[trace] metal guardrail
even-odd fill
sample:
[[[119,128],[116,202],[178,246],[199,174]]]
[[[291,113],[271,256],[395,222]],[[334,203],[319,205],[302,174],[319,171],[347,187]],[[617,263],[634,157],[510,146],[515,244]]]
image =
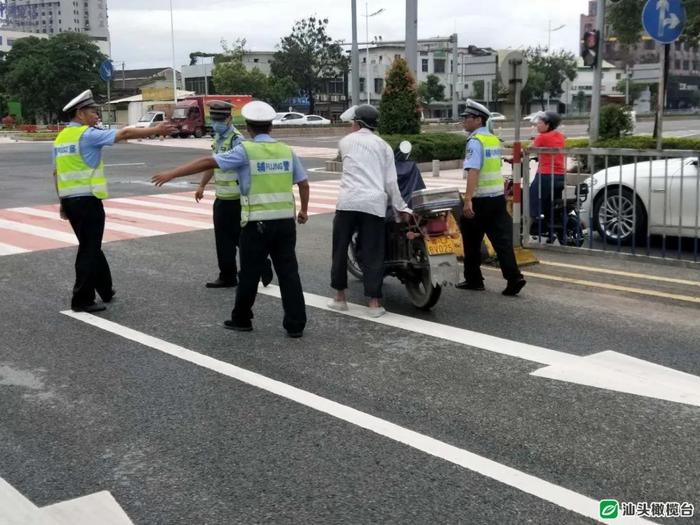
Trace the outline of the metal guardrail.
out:
[[[700,237],[700,151],[678,150],[651,150],[596,148],[528,148],[523,155],[528,159],[539,158],[537,169],[533,172],[530,162],[523,162],[523,245],[542,244],[557,244],[574,248],[584,248],[698,262]],[[564,156],[566,175],[546,176],[556,172],[555,163]],[[546,209],[538,209],[537,202],[544,204]]]

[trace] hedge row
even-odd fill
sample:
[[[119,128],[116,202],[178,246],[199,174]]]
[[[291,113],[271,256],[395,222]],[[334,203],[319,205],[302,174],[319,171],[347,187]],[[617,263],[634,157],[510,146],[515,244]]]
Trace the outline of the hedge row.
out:
[[[656,149],[656,139],[650,136],[627,136],[613,139],[599,140],[592,147],[605,148],[616,148],[620,149],[624,148],[635,149]],[[681,150],[695,150],[700,151],[700,139],[686,138],[664,138],[662,141],[662,149]],[[566,141],[566,148],[588,148],[590,143],[589,139],[572,139]]]
[[[382,136],[395,151],[399,144],[402,140],[408,140],[413,146],[410,157],[417,162],[429,162],[433,160],[451,160],[464,158],[466,143],[466,135],[459,133],[427,133],[416,135],[386,135]]]

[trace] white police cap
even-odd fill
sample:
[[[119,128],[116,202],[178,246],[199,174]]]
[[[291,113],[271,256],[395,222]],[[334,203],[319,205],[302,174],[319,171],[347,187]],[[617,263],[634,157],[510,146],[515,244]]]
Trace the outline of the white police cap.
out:
[[[483,117],[487,119],[491,117],[491,113],[485,106],[470,99],[467,99],[465,111],[460,115],[464,117],[468,115],[473,115]]]
[[[94,101],[93,96],[91,90],[87,89],[79,95],[73,99],[63,108],[63,112],[67,112],[80,109],[87,107],[98,107],[98,104]]]
[[[276,117],[276,112],[272,106],[262,101],[252,101],[243,106],[241,113],[243,117],[246,121],[261,122],[271,122]]]
[[[342,113],[339,117],[339,119],[343,122],[351,122],[355,117],[355,111],[358,106],[357,105],[353,105]]]

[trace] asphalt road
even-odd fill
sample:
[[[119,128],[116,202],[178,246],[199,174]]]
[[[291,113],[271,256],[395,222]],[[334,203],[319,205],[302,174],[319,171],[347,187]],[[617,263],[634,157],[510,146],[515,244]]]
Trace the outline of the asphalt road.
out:
[[[257,296],[253,333],[234,333],[221,328],[233,304],[234,291],[205,289],[204,282],[217,274],[211,229],[105,243],[118,294],[105,313],[78,319],[60,313],[68,308],[75,252],[73,247],[0,256],[0,476],[40,507],[103,490],[110,492],[135,524],[330,523],[390,523],[569,524],[594,522],[600,499],[615,498],[622,502],[689,502],[696,506],[694,517],[651,520],[660,523],[699,523],[700,487],[700,406],[654,397],[653,381],[646,396],[531,375],[546,366],[542,354],[576,358],[612,351],[682,372],[677,387],[700,374],[698,308],[700,301],[698,270],[593,256],[537,252],[543,264],[525,268],[528,285],[517,299],[500,295],[504,283],[496,269],[485,269],[487,292],[446,289],[433,312],[415,311],[397,279],[385,279],[385,304],[390,313],[381,321],[327,311],[319,297],[328,297],[332,215],[325,212],[298,228],[298,255],[310,320],[303,339],[286,339],[281,324],[281,304],[273,288]],[[0,145],[0,208],[52,203],[43,145]],[[144,182],[152,171],[197,157],[202,152],[120,144],[105,154],[112,178],[114,196],[145,195],[154,191]],[[254,376],[241,382],[228,364],[304,391],[269,392],[275,387]],[[350,300],[363,303],[361,283],[350,279]],[[325,187],[329,175],[312,173],[312,190]],[[191,362],[187,350],[217,360]],[[98,316],[115,324],[96,327]],[[178,185],[167,191],[182,192],[193,188]],[[322,160],[305,159],[306,166],[321,165]],[[9,510],[0,508],[0,523],[9,516]],[[127,328],[156,339],[135,337]]]

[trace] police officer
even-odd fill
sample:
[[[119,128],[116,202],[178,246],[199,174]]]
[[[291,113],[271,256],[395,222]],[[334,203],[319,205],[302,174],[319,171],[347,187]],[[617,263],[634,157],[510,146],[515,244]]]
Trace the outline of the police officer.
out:
[[[483,278],[480,268],[481,245],[485,233],[496,251],[503,277],[508,281],[502,295],[513,296],[517,295],[526,283],[518,268],[512,244],[512,219],[507,211],[504,193],[504,179],[501,173],[501,154],[502,148],[500,139],[488,131],[486,124],[490,116],[489,110],[484,106],[471,100],[467,100],[464,116],[464,129],[470,133],[467,143],[464,168],[467,172],[467,186],[464,198],[463,213],[460,222],[465,253],[464,268],[464,281],[455,286],[460,289],[484,290]]]
[[[213,207],[214,230],[219,274],[218,279],[206,283],[206,287],[211,288],[235,287],[238,283],[238,274],[236,260],[236,250],[239,242],[241,210],[238,174],[237,170],[224,170],[217,168],[204,173],[195,195],[197,203],[202,199],[207,184],[214,176],[216,197]],[[214,137],[212,149],[216,155],[230,150],[242,142],[242,136],[232,123],[232,103],[218,100],[213,100],[208,103]],[[264,287],[272,281],[273,275],[270,260],[266,259],[261,277]]]
[[[304,168],[289,146],[273,139],[269,135],[276,112],[269,104],[254,100],[241,109],[252,140],[245,141],[227,152],[209,157],[203,157],[183,166],[156,174],[151,180],[158,186],[174,178],[217,168],[238,171],[241,200],[240,273],[235,305],[230,320],[225,321],[225,327],[237,331],[252,331],[252,309],[257,291],[257,285],[267,257],[271,257],[278,277],[284,312],[283,325],[290,337],[301,337],[306,324],[305,305],[295,252],[296,236],[293,184],[298,184],[301,203],[301,208],[296,218],[300,224],[307,223],[308,217],[309,185]]]
[[[57,136],[53,144],[54,178],[60,204],[60,214],[62,218],[69,220],[79,242],[75,266],[76,276],[71,303],[71,308],[75,311],[95,312],[105,310],[104,304],[95,304],[96,291],[105,303],[110,303],[114,294],[110,269],[101,247],[105,221],[105,215],[102,200],[108,198],[107,184],[101,153],[102,148],[123,140],[159,135],[170,135],[176,128],[164,123],[152,128],[126,128],[119,130],[103,130],[95,127],[99,120],[96,104],[90,90],[86,90],[68,103],[63,109],[72,121]]]

